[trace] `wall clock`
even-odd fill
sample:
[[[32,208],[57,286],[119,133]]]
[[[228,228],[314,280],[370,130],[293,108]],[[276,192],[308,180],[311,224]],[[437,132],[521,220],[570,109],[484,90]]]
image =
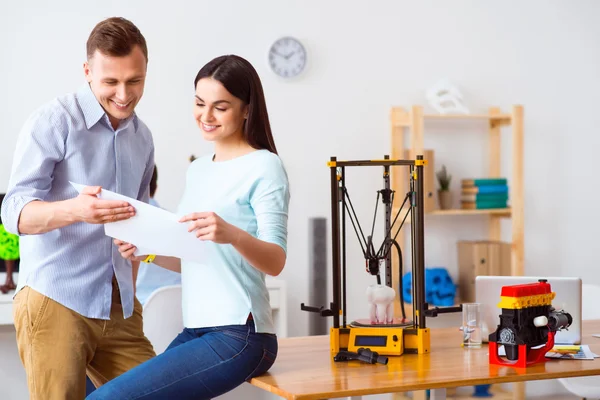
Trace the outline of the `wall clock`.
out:
[[[306,50],[300,41],[292,37],[282,37],[273,43],[269,50],[268,59],[270,68],[278,75],[284,78],[292,78],[298,76],[306,68],[307,55]]]

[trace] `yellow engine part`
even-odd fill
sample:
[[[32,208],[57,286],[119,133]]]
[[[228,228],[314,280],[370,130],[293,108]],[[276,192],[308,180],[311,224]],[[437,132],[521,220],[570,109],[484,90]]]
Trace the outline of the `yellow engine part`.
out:
[[[551,305],[553,300],[555,296],[555,291],[548,294],[518,297],[501,296],[501,301],[496,305],[500,308],[513,309],[521,309],[523,308],[540,306]]]

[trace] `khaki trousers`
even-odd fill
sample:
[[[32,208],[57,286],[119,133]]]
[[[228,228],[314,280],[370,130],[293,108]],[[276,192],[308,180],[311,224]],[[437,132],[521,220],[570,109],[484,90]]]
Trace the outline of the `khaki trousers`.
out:
[[[133,316],[124,320],[117,285],[114,281],[110,320],[105,320],[86,318],[28,287],[23,288],[14,298],[13,309],[19,354],[26,371],[31,400],[62,400],[69,399],[80,400],[85,398],[85,382],[86,372],[94,384],[98,387],[143,362],[155,356],[152,345],[143,333],[142,312],[142,305],[135,299]]]

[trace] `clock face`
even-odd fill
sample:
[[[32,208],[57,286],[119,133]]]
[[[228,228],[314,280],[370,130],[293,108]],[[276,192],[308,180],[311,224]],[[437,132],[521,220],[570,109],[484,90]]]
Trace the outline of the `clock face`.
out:
[[[290,37],[283,37],[275,42],[271,47],[269,51],[269,65],[274,72],[281,77],[288,78],[294,77],[300,74],[304,69],[306,65],[306,51],[304,47],[297,39]]]

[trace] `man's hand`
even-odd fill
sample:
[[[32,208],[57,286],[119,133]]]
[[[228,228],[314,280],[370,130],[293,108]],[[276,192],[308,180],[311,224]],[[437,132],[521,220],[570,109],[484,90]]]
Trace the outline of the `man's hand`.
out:
[[[68,200],[49,202],[38,200],[30,202],[23,207],[18,222],[18,233],[23,234],[41,234],[79,222],[84,222],[92,224],[103,224],[127,219],[135,215],[135,209],[125,201],[103,200],[96,198],[102,189],[98,185],[84,188],[79,196]]]
[[[70,211],[74,219],[78,222],[84,222],[92,224],[101,224],[119,221],[127,219],[135,215],[135,209],[127,202],[115,200],[106,200],[98,199],[97,196],[101,190],[101,186],[86,186],[76,198],[69,200],[70,204]]]

